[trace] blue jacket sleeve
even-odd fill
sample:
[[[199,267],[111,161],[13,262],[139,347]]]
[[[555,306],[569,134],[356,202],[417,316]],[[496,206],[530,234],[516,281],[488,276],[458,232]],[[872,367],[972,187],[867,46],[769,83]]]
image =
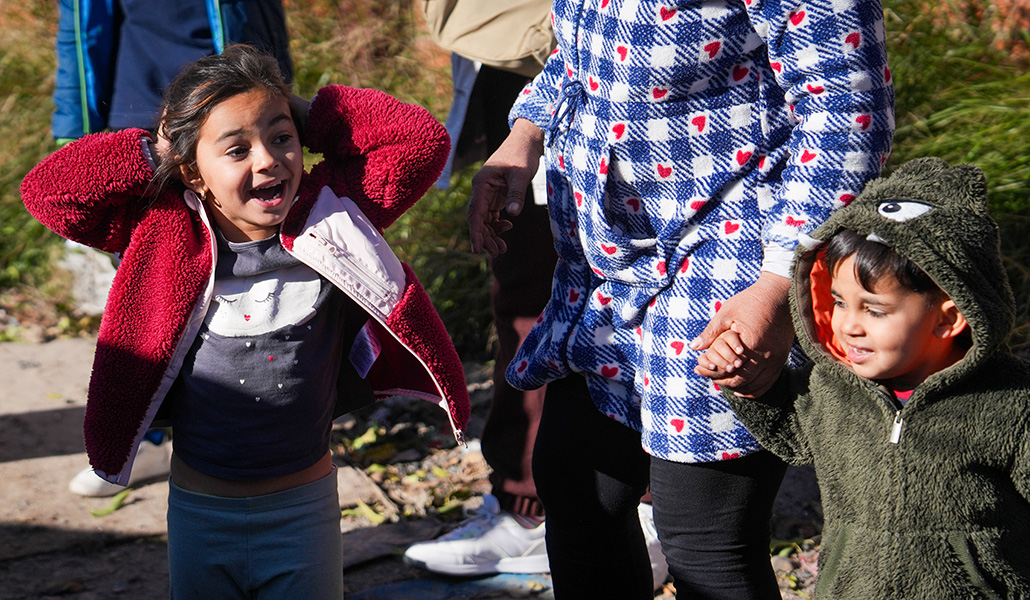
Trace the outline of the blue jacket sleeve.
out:
[[[114,24],[111,2],[82,2],[78,0],[59,0],[59,22],[56,40],[57,66],[54,96],[55,110],[52,117],[52,134],[55,139],[75,139],[103,129],[107,126],[107,110],[110,104],[112,76]]]

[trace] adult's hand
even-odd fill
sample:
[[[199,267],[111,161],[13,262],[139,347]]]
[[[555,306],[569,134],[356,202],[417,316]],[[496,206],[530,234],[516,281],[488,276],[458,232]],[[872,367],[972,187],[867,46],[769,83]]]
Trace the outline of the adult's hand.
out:
[[[788,296],[790,285],[790,279],[768,272],[762,272],[758,280],[749,287],[727,300],[699,336],[691,344],[691,349],[702,350],[709,348],[719,335],[736,323],[734,328],[746,348],[741,366],[725,377],[712,380],[718,385],[733,389],[738,395],[751,398],[758,397],[770,389],[777,380],[789,353],[794,337],[794,331],[790,316]]]
[[[496,151],[491,155],[473,178],[471,196],[467,211],[472,248],[474,252],[486,251],[492,258],[506,251],[506,245],[499,235],[512,228],[511,222],[501,218],[502,209],[515,216],[521,212],[529,184],[538,167],[543,148],[543,131],[526,119],[517,119],[510,134]]]

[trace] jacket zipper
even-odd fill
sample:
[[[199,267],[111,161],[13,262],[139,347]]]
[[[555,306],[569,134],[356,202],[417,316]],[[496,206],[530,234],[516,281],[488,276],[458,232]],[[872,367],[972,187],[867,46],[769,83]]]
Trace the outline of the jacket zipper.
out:
[[[372,275],[364,265],[352,259],[344,261],[339,261],[338,265],[349,274],[378,295],[385,302],[389,301],[392,291],[377,278]],[[386,331],[414,356],[417,361],[421,364],[440,392],[440,397],[446,401],[446,397],[440,387],[438,379],[422,358],[401,340],[397,336],[395,332],[384,324]],[[468,444],[463,430],[457,426],[449,406],[445,410],[457,443],[467,448]],[[344,253],[333,244],[312,232],[307,234],[325,248],[333,257],[341,257]],[[348,268],[353,265],[354,269]],[[378,320],[376,316],[371,317]]]
[[[897,410],[891,429],[891,432],[889,440],[891,444],[900,444],[902,429],[904,421],[901,416],[901,410]]]
[[[361,284],[370,289],[375,293],[384,301],[389,300],[392,291],[388,288],[369,271],[366,267],[356,260],[350,259],[337,263],[350,275],[359,281]],[[340,257],[343,253],[333,244],[311,232],[309,235],[322,245],[335,257]]]
[[[896,445],[900,443],[904,421],[901,415],[902,410],[898,407],[898,403],[893,399],[891,395],[877,386],[876,390],[879,395],[896,411],[892,422],[888,442]]]

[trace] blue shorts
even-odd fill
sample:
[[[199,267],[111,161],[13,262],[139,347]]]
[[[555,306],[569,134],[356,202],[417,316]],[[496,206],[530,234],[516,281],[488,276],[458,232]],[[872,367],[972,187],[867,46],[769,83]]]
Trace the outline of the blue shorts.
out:
[[[343,599],[342,541],[336,469],[320,480],[290,490],[250,498],[224,498],[189,492],[170,483],[167,515],[170,580],[170,598],[269,599],[294,598]]]

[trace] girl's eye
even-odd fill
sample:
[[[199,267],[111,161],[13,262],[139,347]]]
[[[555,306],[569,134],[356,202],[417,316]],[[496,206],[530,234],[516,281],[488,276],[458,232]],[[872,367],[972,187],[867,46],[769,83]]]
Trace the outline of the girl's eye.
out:
[[[880,311],[869,309],[867,309],[868,314],[872,317],[875,318],[883,318],[887,316],[886,313]]]
[[[274,292],[269,292],[264,298],[260,299],[256,299],[255,302],[260,303],[265,303],[271,301],[274,297]]]
[[[840,299],[836,298],[834,298],[833,302],[833,306],[834,308],[838,308],[842,309],[847,307],[844,301]]]
[[[246,155],[249,149],[242,147],[232,147],[227,153],[228,156],[235,158],[240,158]]]
[[[276,137],[274,140],[275,143],[280,145],[288,143],[292,140],[293,136],[289,134],[284,133]]]

